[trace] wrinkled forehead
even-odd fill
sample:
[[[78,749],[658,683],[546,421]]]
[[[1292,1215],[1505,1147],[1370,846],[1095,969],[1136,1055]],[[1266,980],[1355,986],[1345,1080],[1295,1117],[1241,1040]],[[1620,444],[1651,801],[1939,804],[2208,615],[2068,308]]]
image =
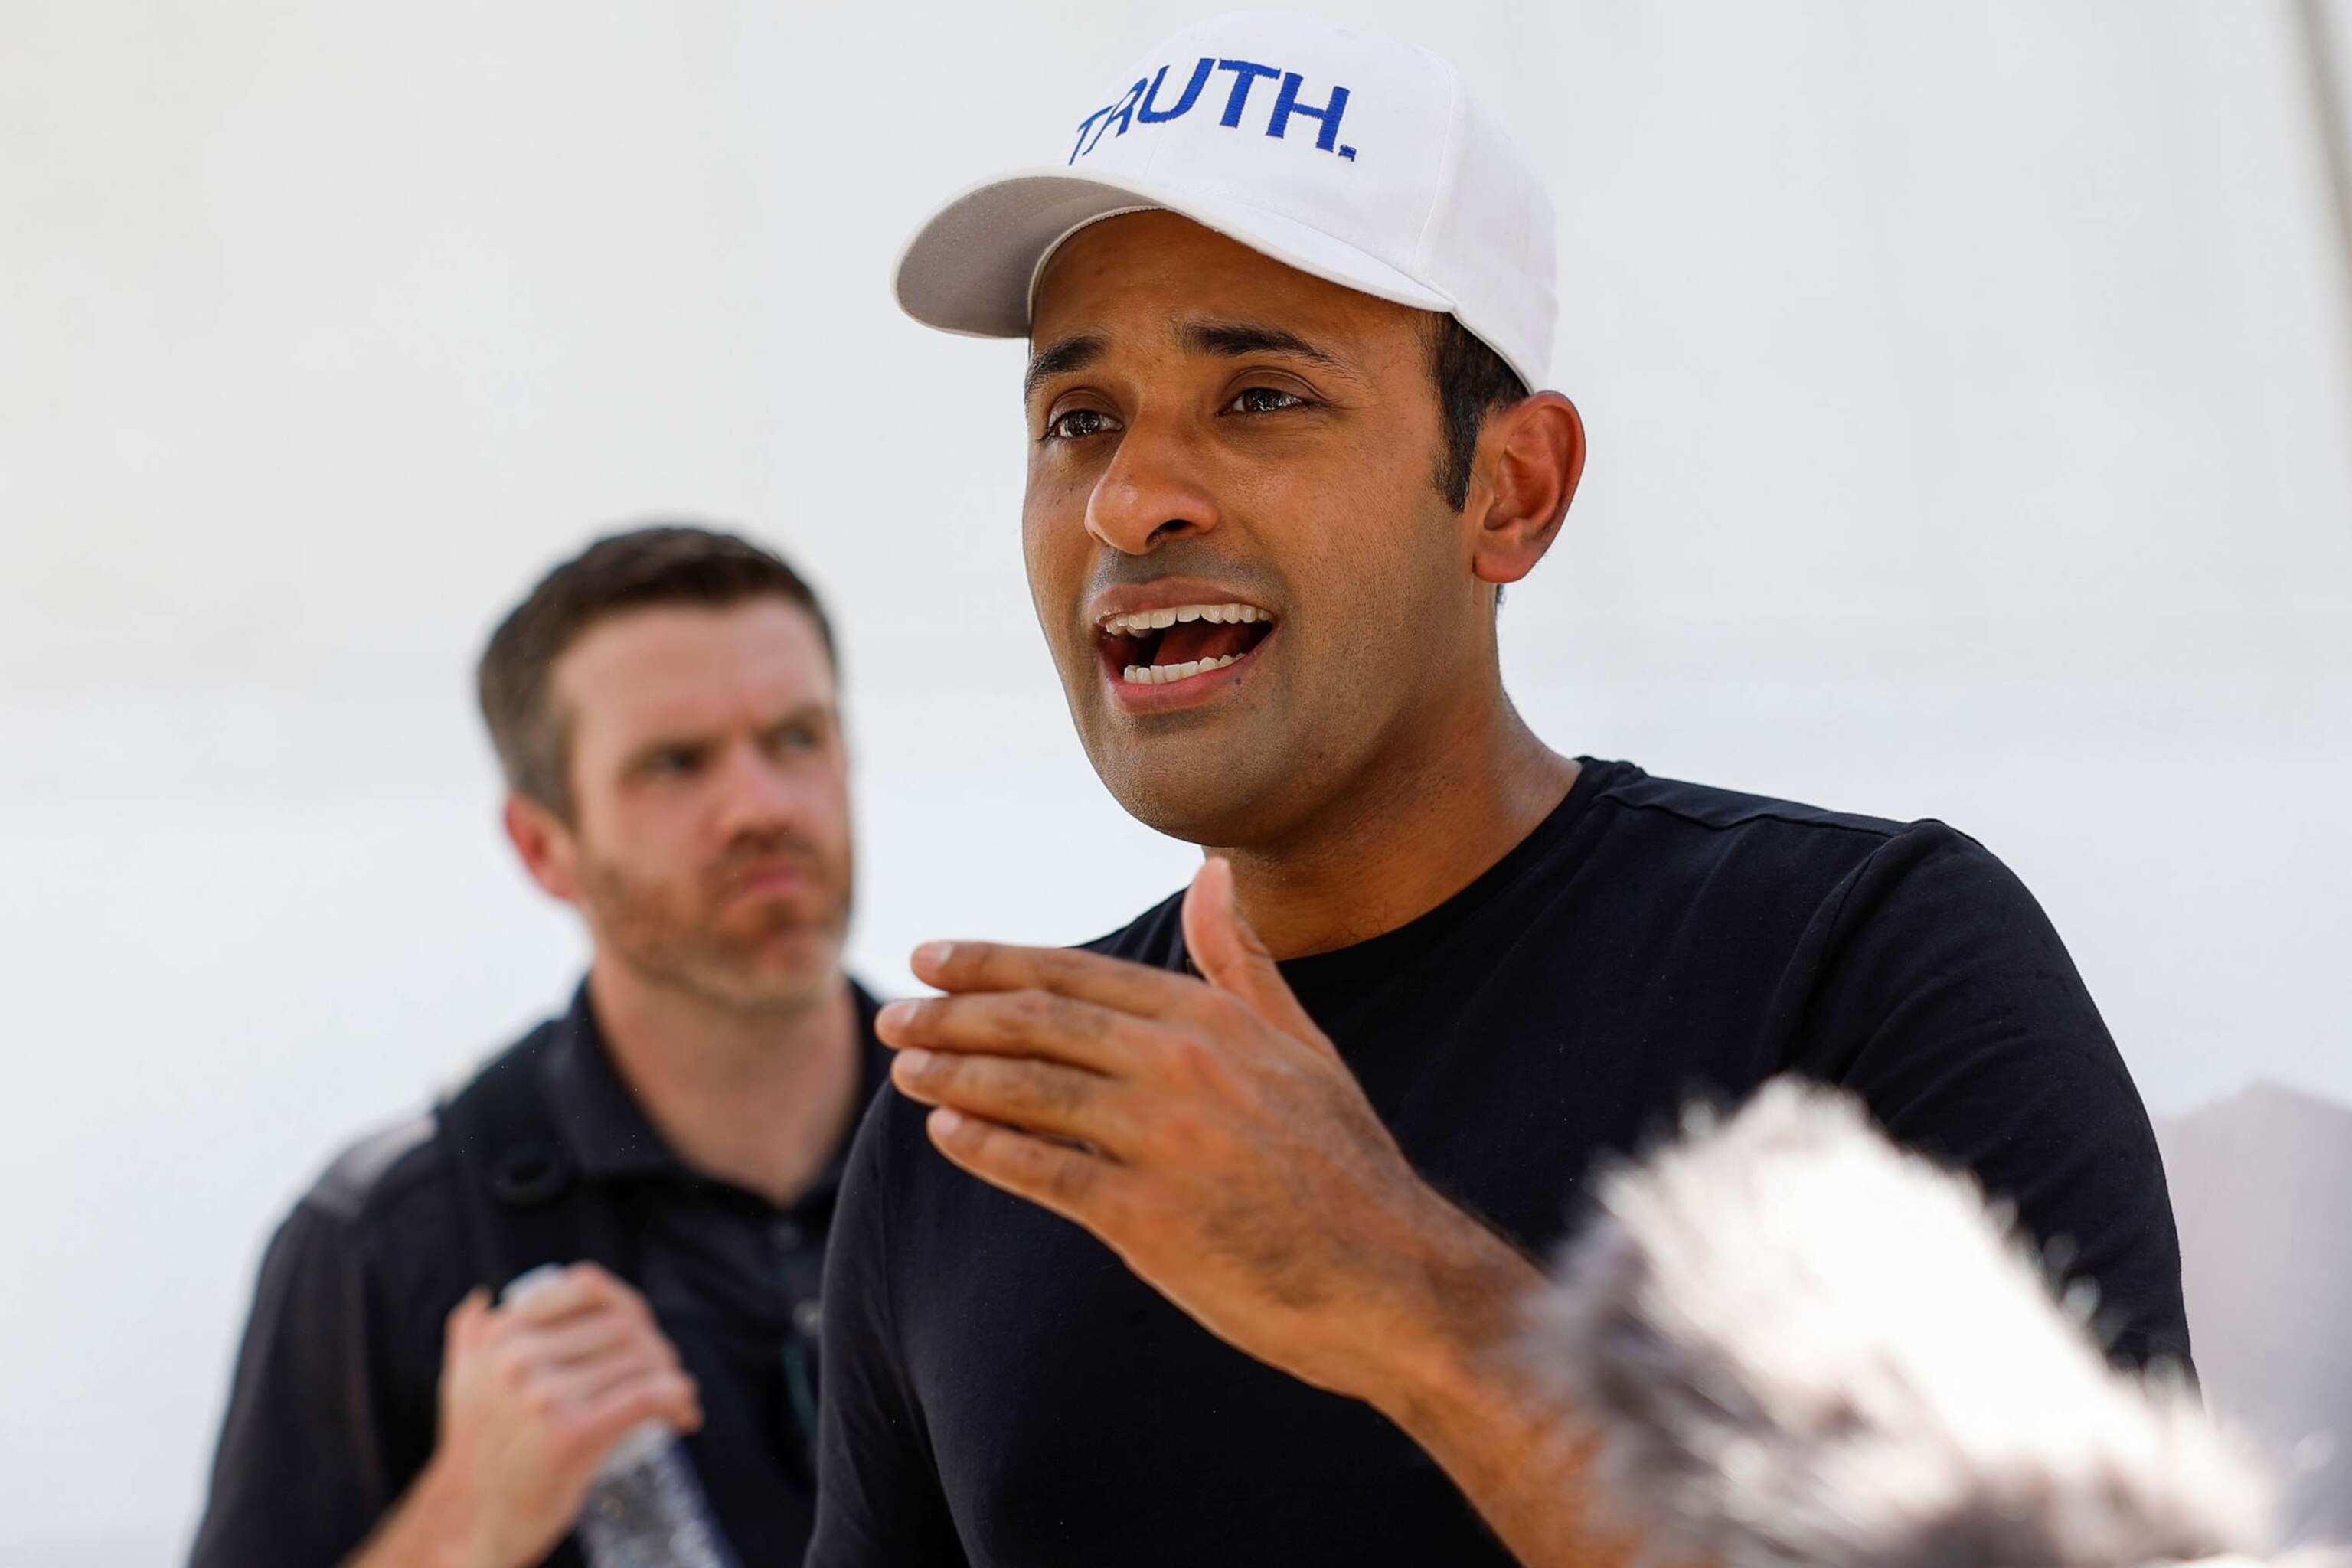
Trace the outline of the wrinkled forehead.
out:
[[[761,597],[725,606],[664,605],[619,612],[592,624],[555,661],[551,684],[558,709],[576,734],[625,745],[656,732],[694,733],[774,718],[798,708],[834,704],[835,670],[814,621],[799,606],[780,597]]]

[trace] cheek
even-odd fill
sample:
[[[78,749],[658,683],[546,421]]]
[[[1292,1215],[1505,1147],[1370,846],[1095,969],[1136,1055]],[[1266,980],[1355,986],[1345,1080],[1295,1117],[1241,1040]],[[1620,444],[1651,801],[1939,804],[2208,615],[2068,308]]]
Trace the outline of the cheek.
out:
[[[1322,526],[1283,564],[1283,574],[1310,613],[1298,618],[1303,649],[1321,679],[1350,689],[1391,687],[1397,671],[1428,668],[1433,657],[1461,635],[1454,606],[1467,574],[1452,521],[1431,491],[1397,492],[1398,479],[1367,483],[1360,478],[1326,491],[1318,521]]]
[[[649,792],[636,795],[617,795],[582,805],[582,838],[588,854],[629,874],[633,881],[664,884],[689,875],[700,854],[702,833],[695,805],[680,799],[664,799]]]
[[[609,850],[628,845],[636,837],[632,812],[626,803],[609,791],[593,792],[575,790],[574,804],[575,830],[583,858],[594,860],[609,858]]]
[[[838,758],[826,774],[820,804],[825,845],[838,863],[845,866],[850,860],[854,846],[854,826],[850,785],[845,758]]]
[[[1074,510],[1040,496],[1034,484],[1024,510],[1023,539],[1024,564],[1034,608],[1049,647],[1061,653],[1068,639],[1076,608],[1085,591],[1085,580],[1091,552],[1084,523],[1083,500]]]

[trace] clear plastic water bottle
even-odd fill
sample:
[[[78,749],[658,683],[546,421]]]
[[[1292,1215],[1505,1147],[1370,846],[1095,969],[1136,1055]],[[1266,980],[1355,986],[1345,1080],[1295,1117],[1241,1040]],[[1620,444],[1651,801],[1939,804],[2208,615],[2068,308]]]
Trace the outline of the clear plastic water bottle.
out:
[[[658,1423],[646,1423],[624,1436],[609,1456],[589,1494],[576,1529],[590,1568],[739,1568],[717,1528],[691,1459],[673,1432]]]
[[[574,1529],[590,1568],[740,1568],[719,1530],[698,1477],[677,1435],[665,1423],[652,1419],[624,1434],[602,1464]],[[562,1271],[558,1265],[545,1265],[520,1275],[502,1293],[504,1300],[515,1301],[551,1283]]]

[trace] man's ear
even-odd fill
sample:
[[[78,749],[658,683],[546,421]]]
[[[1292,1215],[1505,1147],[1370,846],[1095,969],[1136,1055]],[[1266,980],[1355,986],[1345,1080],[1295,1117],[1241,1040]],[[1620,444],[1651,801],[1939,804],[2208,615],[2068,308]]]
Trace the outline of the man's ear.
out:
[[[1580,417],[1572,403],[1561,394],[1546,390],[1490,414],[1482,431],[1469,511],[1477,527],[1471,542],[1473,568],[1479,580],[1498,584],[1517,582],[1531,572],[1555,541],[1581,475],[1587,448]]]
[[[530,877],[548,894],[565,902],[577,901],[576,841],[570,828],[545,805],[519,793],[509,792],[503,805],[502,821],[508,837]]]

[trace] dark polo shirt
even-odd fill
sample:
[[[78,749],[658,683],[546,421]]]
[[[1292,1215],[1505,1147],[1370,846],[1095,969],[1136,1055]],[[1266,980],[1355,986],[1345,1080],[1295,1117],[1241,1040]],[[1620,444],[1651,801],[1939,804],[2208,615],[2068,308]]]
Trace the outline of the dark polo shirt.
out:
[[[278,1228],[267,1252],[237,1364],[204,1517],[192,1552],[193,1568],[331,1568],[359,1544],[424,1467],[434,1447],[444,1321],[478,1275],[452,1165],[429,1114],[364,1139],[342,1153]],[[838,1149],[809,1192],[788,1209],[688,1169],[663,1142],[617,1077],[582,987],[567,1015],[546,1025],[540,1083],[584,1203],[598,1205],[599,1232],[617,1239],[616,1267],[643,1294],[699,1385],[706,1426],[688,1443],[722,1528],[745,1563],[797,1563],[809,1536],[814,1507],[814,1373],[824,1254],[845,1152]],[[866,1096],[883,1081],[887,1057],[873,1035],[874,999],[855,985]],[[547,1562],[577,1565],[578,1549],[567,1540]]]

